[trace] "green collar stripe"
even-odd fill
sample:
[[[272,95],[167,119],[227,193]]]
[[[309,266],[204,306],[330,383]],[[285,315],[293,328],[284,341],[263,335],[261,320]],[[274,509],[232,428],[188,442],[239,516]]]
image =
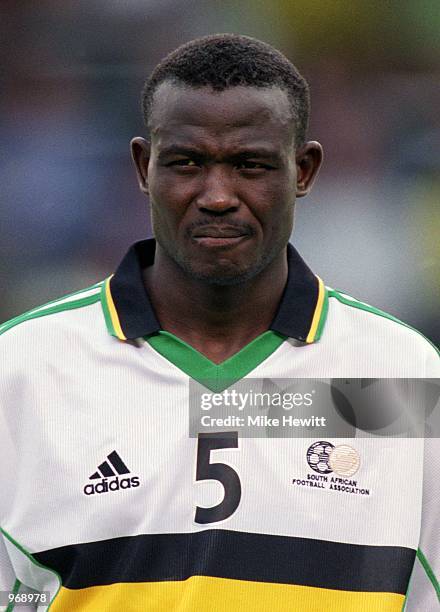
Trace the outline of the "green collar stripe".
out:
[[[228,386],[241,379],[263,362],[285,341],[285,337],[273,331],[267,331],[256,338],[235,354],[220,364],[216,364],[203,355],[198,351],[171,333],[162,330],[155,334],[146,338],[151,347],[194,380],[205,383],[209,379],[215,387],[221,386],[222,381],[227,381]]]
[[[103,283],[101,290],[101,303],[104,316],[107,328],[110,335],[117,337],[117,334],[113,324],[108,304],[106,292],[106,287],[108,279]]]
[[[329,298],[328,289],[325,287],[324,299],[320,318],[314,339],[313,341],[316,342],[320,340],[326,321],[328,312],[329,304]]]

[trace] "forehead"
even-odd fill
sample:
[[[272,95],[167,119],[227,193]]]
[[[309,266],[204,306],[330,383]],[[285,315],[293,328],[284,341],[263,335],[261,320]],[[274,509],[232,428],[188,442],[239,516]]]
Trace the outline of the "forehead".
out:
[[[150,129],[153,143],[176,137],[181,138],[211,136],[218,139],[230,138],[247,139],[261,139],[280,142],[291,141],[294,131],[294,124],[290,103],[286,92],[278,87],[262,88],[243,86],[235,86],[219,92],[209,87],[201,87],[195,88],[164,81],[156,90],[150,120]]]

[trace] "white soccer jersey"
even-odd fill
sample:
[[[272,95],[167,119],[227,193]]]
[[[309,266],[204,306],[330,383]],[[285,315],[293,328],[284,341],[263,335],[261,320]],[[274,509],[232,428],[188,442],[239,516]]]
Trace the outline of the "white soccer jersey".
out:
[[[439,609],[440,538],[438,522],[440,492],[438,439],[406,438],[252,438],[202,435],[195,439],[188,436],[188,381],[284,378],[439,378],[440,370],[437,352],[426,339],[394,318],[337,291],[325,288],[290,245],[288,251],[289,273],[286,289],[270,329],[218,366],[159,325],[142,281],[141,269],[153,263],[155,243],[149,239],[131,248],[113,277],[90,288],[41,307],[0,326],[0,485],[0,590],[22,593],[28,588],[50,592],[51,611],[196,611],[363,612],[390,611],[426,612]],[[343,470],[347,453],[357,461],[355,475]],[[324,464],[321,476],[312,466],[314,461]]]

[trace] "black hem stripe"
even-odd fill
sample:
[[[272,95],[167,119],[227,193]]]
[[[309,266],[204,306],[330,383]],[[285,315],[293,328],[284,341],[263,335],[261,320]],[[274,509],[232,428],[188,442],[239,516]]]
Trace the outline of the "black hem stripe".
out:
[[[405,594],[414,562],[416,551],[405,547],[388,546],[384,547],[346,544],[319,540],[221,530],[206,530],[197,533],[141,535],[67,546],[33,554],[36,560],[60,574],[63,586],[73,589],[123,582],[145,582],[180,581],[196,575],[251,581],[299,585],[349,591],[383,592]]]

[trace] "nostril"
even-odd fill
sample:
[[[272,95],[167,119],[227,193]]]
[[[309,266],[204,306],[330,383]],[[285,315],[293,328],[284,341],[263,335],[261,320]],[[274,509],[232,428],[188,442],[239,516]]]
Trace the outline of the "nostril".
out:
[[[204,194],[200,194],[196,201],[199,210],[203,210],[217,212],[223,212],[237,209],[240,203],[239,199],[234,195],[217,194],[210,192],[205,192]]]
[[[199,206],[199,211],[212,216],[222,216],[228,214],[237,210],[238,206],[216,207],[211,207]]]
[[[231,197],[225,198],[220,198],[204,197],[197,199],[196,203],[199,209],[205,211],[222,213],[226,211],[236,210],[239,206],[239,202],[238,198]]]

